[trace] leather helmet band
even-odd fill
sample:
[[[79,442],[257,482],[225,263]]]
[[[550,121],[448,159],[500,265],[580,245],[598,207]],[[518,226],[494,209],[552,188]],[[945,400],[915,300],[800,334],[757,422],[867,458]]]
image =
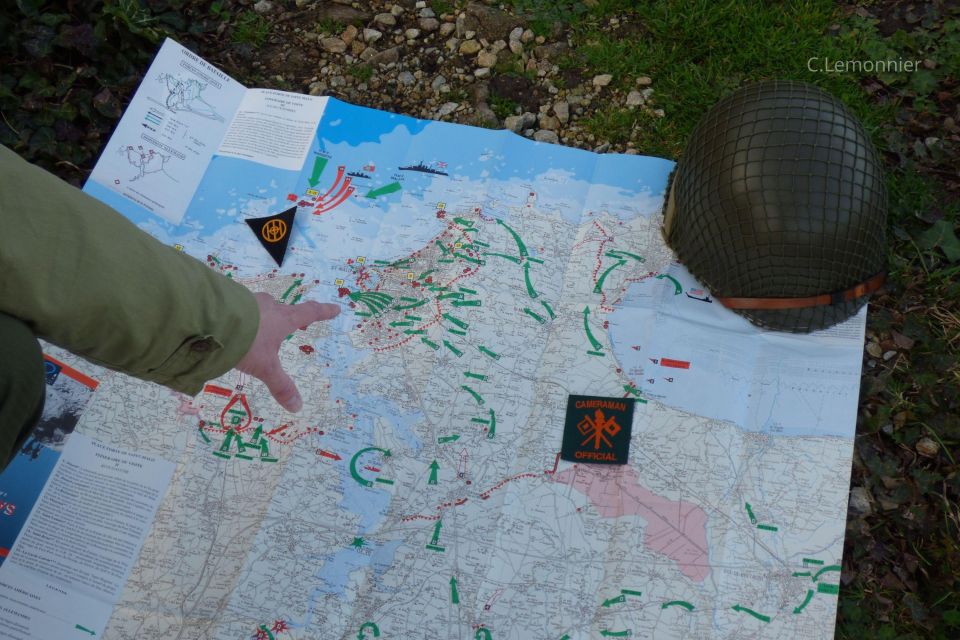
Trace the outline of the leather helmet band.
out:
[[[886,275],[884,270],[865,281],[845,290],[826,294],[797,298],[769,298],[713,297],[725,307],[733,309],[781,310],[805,308],[828,305],[838,305],[870,294],[877,290],[884,283]]]

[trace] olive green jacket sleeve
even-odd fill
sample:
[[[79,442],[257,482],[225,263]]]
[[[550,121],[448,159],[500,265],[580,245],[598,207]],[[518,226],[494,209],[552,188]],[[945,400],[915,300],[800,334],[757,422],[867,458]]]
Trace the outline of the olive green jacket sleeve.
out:
[[[154,239],[111,208],[0,146],[0,311],[21,319],[40,337],[98,364],[193,395],[200,391],[204,382],[231,370],[247,351],[258,329],[259,313],[255,298],[245,287],[215,272],[202,263]]]

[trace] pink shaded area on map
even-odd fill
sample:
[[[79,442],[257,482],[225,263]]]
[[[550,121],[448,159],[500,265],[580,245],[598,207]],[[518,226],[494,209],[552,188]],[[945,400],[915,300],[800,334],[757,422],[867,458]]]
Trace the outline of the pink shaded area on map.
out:
[[[706,513],[697,506],[686,502],[671,501],[655,494],[640,485],[636,472],[628,466],[618,466],[614,468],[576,465],[554,475],[555,482],[569,485],[586,496],[602,517],[613,518],[637,514],[647,522],[644,543],[650,550],[665,555],[675,561],[684,575],[696,582],[702,582],[709,574],[706,533]]]

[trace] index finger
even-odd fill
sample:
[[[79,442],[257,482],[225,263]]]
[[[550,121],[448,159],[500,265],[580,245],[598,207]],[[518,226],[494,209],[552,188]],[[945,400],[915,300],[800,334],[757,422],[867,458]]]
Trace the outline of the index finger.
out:
[[[309,301],[293,305],[288,308],[288,319],[293,328],[300,328],[305,327],[315,322],[332,319],[340,313],[340,306],[332,303],[321,303],[313,301]]]

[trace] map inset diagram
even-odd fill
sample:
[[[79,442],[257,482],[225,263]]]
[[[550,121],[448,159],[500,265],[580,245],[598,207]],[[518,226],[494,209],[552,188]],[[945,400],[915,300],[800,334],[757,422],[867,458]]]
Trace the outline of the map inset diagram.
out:
[[[126,145],[117,150],[119,154],[123,155],[131,166],[137,169],[137,175],[131,178],[131,182],[138,180],[152,174],[161,174],[176,182],[175,178],[165,171],[166,164],[171,160],[172,156],[163,154],[152,148],[139,145]]]
[[[202,95],[209,85],[192,78],[185,79],[168,73],[163,73],[158,78],[158,82],[165,83],[168,93],[165,103],[168,108],[175,112],[188,112],[206,118],[220,122],[224,122],[224,117],[220,115],[212,105],[205,101]]]

